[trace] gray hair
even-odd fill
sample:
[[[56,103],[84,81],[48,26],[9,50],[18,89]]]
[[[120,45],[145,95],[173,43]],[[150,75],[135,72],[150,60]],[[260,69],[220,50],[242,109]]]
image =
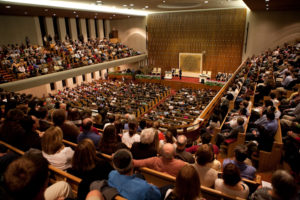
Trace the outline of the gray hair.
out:
[[[144,144],[150,144],[154,141],[155,131],[153,128],[146,128],[148,129],[143,129],[140,136],[140,142]]]

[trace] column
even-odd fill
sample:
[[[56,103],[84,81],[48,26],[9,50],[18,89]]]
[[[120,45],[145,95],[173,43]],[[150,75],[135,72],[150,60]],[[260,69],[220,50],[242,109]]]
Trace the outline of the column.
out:
[[[36,34],[36,41],[37,43],[35,44],[42,46],[43,46],[42,37],[40,26],[39,19],[38,17],[33,17],[35,26]]]
[[[78,76],[77,77],[77,85],[81,85],[82,81],[83,83],[82,75]]]
[[[90,36],[90,38],[95,39],[96,38],[95,27],[95,20],[93,19],[89,19],[88,21],[88,25]]]
[[[70,31],[70,35],[69,37],[73,40],[78,40],[78,35],[76,25],[76,19],[74,18],[69,18],[69,24],[70,28],[69,26]]]
[[[47,36],[50,35],[51,35],[52,39],[53,39],[52,42],[54,39],[54,34],[55,36],[53,22],[52,17],[45,17],[46,30]]]
[[[110,28],[110,21],[109,20],[105,20],[105,34],[106,38],[109,38]]]
[[[102,19],[99,19],[97,20],[98,34],[101,41],[104,37],[104,28],[103,24],[104,24]]]
[[[66,32],[65,19],[63,17],[59,17],[58,20],[58,26],[59,38],[62,40],[60,41],[64,41],[65,40]]]
[[[89,82],[93,82],[92,81],[91,73],[87,73],[86,76],[86,82],[91,83]]]
[[[94,72],[94,79],[97,80],[100,78],[100,74],[99,71],[95,71],[97,72]]]
[[[73,79],[72,78],[68,78],[67,80],[66,78],[66,83],[67,87],[72,88],[76,87],[76,83],[74,86],[73,81]]]
[[[82,34],[85,42],[87,41],[87,35],[86,24],[86,20],[84,18],[80,18],[79,21],[79,29],[81,33],[79,34]]]
[[[63,90],[63,88],[62,81],[59,81],[55,82],[55,87],[57,91],[59,90]]]

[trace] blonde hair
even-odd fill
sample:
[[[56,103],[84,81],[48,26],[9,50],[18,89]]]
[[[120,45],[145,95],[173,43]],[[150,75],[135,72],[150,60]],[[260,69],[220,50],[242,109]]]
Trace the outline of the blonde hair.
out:
[[[47,129],[41,140],[42,150],[44,152],[48,154],[54,154],[63,147],[63,142],[62,144],[63,137],[63,133],[60,127],[56,126],[54,126]]]

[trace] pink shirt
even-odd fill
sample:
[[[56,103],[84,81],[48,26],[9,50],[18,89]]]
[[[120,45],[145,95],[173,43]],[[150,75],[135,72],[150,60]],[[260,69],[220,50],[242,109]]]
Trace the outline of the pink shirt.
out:
[[[153,157],[149,158],[140,160],[134,160],[134,167],[145,167],[169,174],[176,177],[178,173],[183,166],[187,164],[187,163],[181,160],[177,159],[168,160],[164,159],[161,157]]]

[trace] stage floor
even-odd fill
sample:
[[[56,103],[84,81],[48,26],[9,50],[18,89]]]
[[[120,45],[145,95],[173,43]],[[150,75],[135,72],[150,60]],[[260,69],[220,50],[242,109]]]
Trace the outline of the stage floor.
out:
[[[193,83],[197,83],[201,84],[199,82],[199,78],[191,77],[183,77],[183,75],[181,79],[178,77],[174,77],[171,79],[166,79],[164,80],[171,81],[182,82]]]

